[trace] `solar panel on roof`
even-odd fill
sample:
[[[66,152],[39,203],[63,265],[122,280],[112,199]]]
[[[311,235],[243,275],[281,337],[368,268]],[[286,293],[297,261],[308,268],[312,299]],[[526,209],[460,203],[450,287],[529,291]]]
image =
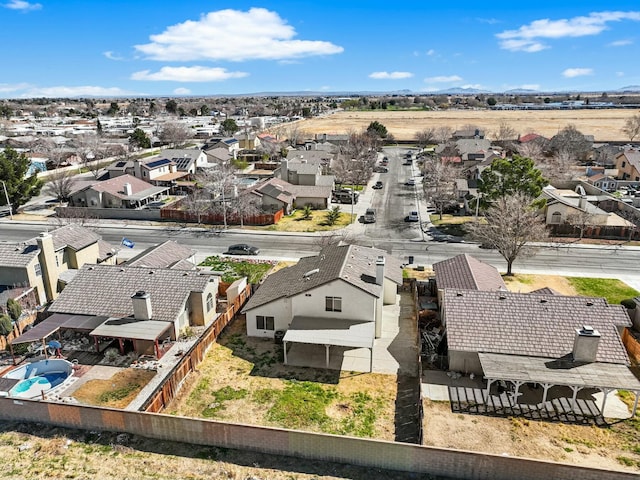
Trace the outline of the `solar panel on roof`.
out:
[[[120,162],[119,162],[114,166],[117,168],[121,168],[125,166],[126,164],[126,162],[122,161]]]
[[[171,159],[161,159],[151,162],[147,163],[146,166],[148,168],[154,168],[171,163]]]

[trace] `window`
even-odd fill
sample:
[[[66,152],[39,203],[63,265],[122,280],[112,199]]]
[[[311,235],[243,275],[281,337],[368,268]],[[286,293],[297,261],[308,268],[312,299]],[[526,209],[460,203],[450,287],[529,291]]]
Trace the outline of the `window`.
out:
[[[624,160],[621,165],[622,169],[623,168],[626,166],[626,162]]]
[[[256,315],[256,325],[258,330],[274,330],[274,317],[272,316],[262,316],[258,315],[257,317]]]
[[[341,312],[342,310],[341,306],[342,302],[342,298],[340,297],[325,297],[326,305],[326,311]]]
[[[551,223],[554,224],[560,224],[562,220],[562,217],[560,212],[554,212],[551,217]]]
[[[35,274],[37,276],[42,276],[41,265],[38,263],[37,262],[34,266]]]
[[[207,295],[206,302],[206,304],[207,312],[212,310],[214,306],[214,300],[212,292]]]

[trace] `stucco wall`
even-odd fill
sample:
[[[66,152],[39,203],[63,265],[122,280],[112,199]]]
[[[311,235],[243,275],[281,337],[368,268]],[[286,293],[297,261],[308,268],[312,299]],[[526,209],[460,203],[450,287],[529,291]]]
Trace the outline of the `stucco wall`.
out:
[[[291,300],[287,298],[281,298],[270,303],[248,311],[246,315],[247,335],[252,336],[272,338],[275,330],[284,330],[288,329],[292,319]],[[258,315],[274,317],[274,330],[257,330],[256,318]]]
[[[292,298],[292,316],[305,316],[325,318],[336,318],[375,321],[376,312],[375,297],[341,280],[338,280],[322,285],[314,289],[298,295]],[[342,312],[327,312],[325,308],[325,296],[339,297],[342,298]]]
[[[448,353],[449,361],[449,370],[459,372],[466,374],[473,373],[481,376],[483,373],[480,361],[477,353],[475,352],[458,351],[449,349]]]

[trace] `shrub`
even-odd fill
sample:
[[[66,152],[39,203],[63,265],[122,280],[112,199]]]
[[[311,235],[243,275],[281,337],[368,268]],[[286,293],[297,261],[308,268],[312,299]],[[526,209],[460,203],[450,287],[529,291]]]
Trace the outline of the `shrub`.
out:
[[[0,318],[0,335],[5,336],[5,337],[10,334],[13,330],[13,327],[11,319],[8,315],[1,315]]]
[[[16,301],[15,300],[11,298],[7,300],[7,309],[8,313],[12,320],[17,321],[20,317],[22,313],[22,308],[20,304]]]

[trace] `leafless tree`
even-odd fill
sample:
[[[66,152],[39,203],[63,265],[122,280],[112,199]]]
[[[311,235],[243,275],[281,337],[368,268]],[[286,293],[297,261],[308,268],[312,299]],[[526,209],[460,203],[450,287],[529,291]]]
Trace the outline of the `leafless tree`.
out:
[[[594,215],[586,210],[581,210],[571,214],[567,216],[567,222],[579,231],[579,240],[583,239],[585,231],[587,230],[587,228],[594,225]]]
[[[206,190],[199,188],[197,188],[184,199],[185,205],[188,212],[196,216],[198,224],[202,223],[202,216],[211,210],[212,205],[210,196]]]
[[[89,208],[85,207],[59,207],[55,209],[56,213],[55,217],[53,218],[53,222],[57,225],[63,225],[74,224],[82,226],[97,225],[99,218],[95,213],[91,212]]]
[[[506,122],[504,121],[499,124],[498,128],[494,133],[493,131],[494,142],[498,145],[506,150],[511,151],[515,150],[515,143],[517,139],[517,131]]]
[[[321,249],[327,246],[336,245],[340,245],[353,243],[353,237],[349,233],[342,230],[325,232],[315,237],[314,238],[314,244]]]
[[[538,167],[543,173],[544,177],[548,179],[553,183],[554,181],[559,182],[567,181],[572,179],[574,175],[572,167],[576,166],[576,162],[573,160],[572,155],[568,150],[562,149],[556,153],[550,158],[546,158],[539,162],[538,163]]]
[[[534,140],[525,143],[521,143],[517,144],[516,149],[517,153],[521,156],[532,159],[537,164],[543,160],[544,156],[543,145],[539,142]]]
[[[636,114],[626,120],[622,131],[629,136],[630,141],[634,141],[634,139],[640,135],[640,114]]]
[[[429,145],[433,143],[436,139],[436,132],[434,128],[427,128],[420,131],[416,132],[415,137],[414,137],[417,143],[420,148],[424,148]]]
[[[193,130],[186,125],[179,122],[166,122],[161,128],[159,135],[159,138],[162,142],[167,144],[172,147],[176,147],[183,146],[189,139],[193,138]]]
[[[227,216],[230,202],[234,200],[236,196],[235,192],[236,180],[235,169],[230,162],[219,161],[214,166],[202,170],[196,176],[196,181],[209,193],[213,200],[212,208],[215,210],[219,209],[223,215],[224,229],[228,227]]]
[[[453,133],[453,129],[447,126],[441,126],[436,129],[434,133],[434,137],[439,144],[447,143],[451,138]]]
[[[64,145],[64,144],[56,142],[50,139],[39,139],[33,147],[33,151],[46,155],[53,168],[56,169],[60,167],[66,159],[69,151]]]
[[[631,241],[636,233],[640,227],[640,213],[636,208],[630,209],[618,210],[617,214],[621,217],[626,220],[630,223],[628,227],[628,241]]]
[[[573,162],[581,161],[586,159],[591,150],[592,142],[587,139],[574,125],[568,125],[551,139],[549,146],[550,149],[553,154],[557,154],[561,153],[568,156]]]
[[[507,263],[507,275],[513,275],[512,268],[513,263],[519,256],[530,255],[534,253],[530,246],[531,242],[544,240],[548,235],[544,221],[537,208],[532,205],[534,199],[521,193],[516,193],[512,195],[501,197],[488,208],[485,215],[486,222],[468,224],[468,228],[474,238],[487,245],[498,250]]]
[[[244,227],[244,223],[245,219],[258,215],[262,212],[261,206],[255,196],[251,194],[246,193],[238,195],[231,205],[232,212],[240,219],[240,224],[241,228]]]
[[[371,176],[376,163],[375,151],[372,155],[366,155],[360,158],[356,157],[355,158],[348,154],[338,154],[331,164],[332,171],[339,183],[343,184],[362,185],[366,184]]]
[[[69,196],[73,191],[74,186],[77,182],[76,173],[67,170],[55,173],[50,176],[45,188],[48,193],[56,197],[57,200],[61,202],[68,200]]]
[[[441,218],[446,207],[457,201],[456,183],[459,173],[458,169],[449,162],[444,162],[439,158],[428,157],[424,163],[424,179],[423,186],[426,199],[433,204]]]
[[[99,160],[106,156],[106,149],[105,149],[101,139],[96,135],[86,134],[76,137],[73,141],[73,146],[76,154],[82,165],[92,173],[96,179],[100,176],[101,165]]]

